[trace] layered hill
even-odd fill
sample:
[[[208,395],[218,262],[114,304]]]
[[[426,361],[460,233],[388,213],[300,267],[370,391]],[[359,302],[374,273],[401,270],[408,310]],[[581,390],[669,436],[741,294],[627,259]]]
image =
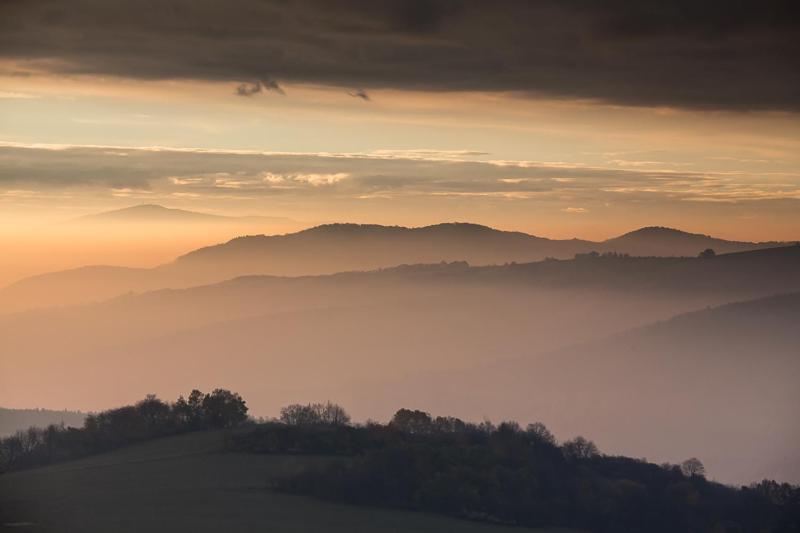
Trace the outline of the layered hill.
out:
[[[401,404],[469,418],[511,416],[522,421],[541,419],[565,438],[573,431],[588,431],[610,453],[629,442],[642,445],[625,453],[646,453],[651,460],[681,460],[701,453],[720,478],[735,481],[755,473],[772,471],[761,459],[780,460],[786,450],[736,447],[727,441],[752,442],[753,431],[767,448],[795,437],[785,407],[796,404],[792,356],[798,353],[794,330],[796,296],[785,307],[748,304],[737,322],[725,307],[679,319],[660,334],[660,325],[610,340],[613,335],[691,311],[734,301],[800,290],[800,247],[788,247],[699,258],[629,258],[614,256],[484,267],[455,263],[294,278],[251,276],[207,286],[126,296],[101,304],[28,313],[0,318],[0,344],[9,355],[0,361],[0,403],[28,404],[38,398],[70,408],[95,409],[119,405],[153,391],[168,397],[190,389],[222,385],[244,393],[255,412],[273,413],[285,403],[333,400],[342,402],[359,418],[385,419]],[[732,416],[715,414],[712,407],[724,410],[727,401]],[[695,337],[683,329],[698,324]]]
[[[595,242],[577,239],[553,240],[518,232],[499,231],[485,226],[465,223],[450,223],[416,228],[347,224],[324,225],[293,234],[280,236],[251,236],[235,239],[223,244],[199,249],[177,259],[172,268],[222,269],[227,272],[240,272],[256,265],[269,265],[269,274],[295,275],[372,269],[405,264],[466,261],[472,265],[486,265],[538,261],[549,257],[563,259],[591,251],[624,253],[635,256],[694,256],[711,247],[719,254],[782,246],[781,243],[752,243],[729,241],[667,228],[644,228],[604,242]]]
[[[41,275],[22,280],[0,291],[0,313],[56,305],[69,305],[100,301],[129,292],[140,292],[163,288],[180,288],[216,282],[244,275],[270,275],[289,276],[316,275],[347,271],[359,271],[390,267],[402,264],[437,263],[443,261],[466,261],[472,265],[501,265],[506,263],[539,261],[549,257],[564,259],[592,251],[627,253],[631,255],[694,256],[711,246],[720,253],[775,247],[781,243],[739,243],[671,230],[643,230],[601,243],[581,240],[552,240],[517,232],[507,232],[472,224],[445,224],[416,228],[346,224],[332,224],[284,235],[240,237],[219,245],[199,249],[180,257],[173,262],[153,269],[130,269],[121,267],[93,266]]]
[[[255,265],[268,265],[271,274],[290,275],[329,273],[353,270],[368,270],[405,264],[465,261],[477,265],[500,264],[513,261],[522,262],[538,260],[548,256],[559,257],[571,257],[575,252],[592,250],[593,242],[577,240],[559,241],[534,236],[519,232],[501,231],[475,224],[454,223],[414,228],[391,226],[344,224],[323,225],[297,233],[283,236],[253,236],[236,239],[220,245],[200,249],[178,258],[173,267],[207,269],[220,268],[228,272],[239,272]]]

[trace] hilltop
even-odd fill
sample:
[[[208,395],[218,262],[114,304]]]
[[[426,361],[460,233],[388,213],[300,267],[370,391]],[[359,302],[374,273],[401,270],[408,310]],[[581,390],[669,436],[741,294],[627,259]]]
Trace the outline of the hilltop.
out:
[[[703,234],[691,233],[671,228],[656,226],[642,228],[605,241],[602,248],[605,251],[619,252],[639,256],[693,256],[706,249],[712,249],[719,254],[731,253],[751,250],[759,248],[777,247],[787,244],[776,242],[757,242],[759,243],[726,240]]]

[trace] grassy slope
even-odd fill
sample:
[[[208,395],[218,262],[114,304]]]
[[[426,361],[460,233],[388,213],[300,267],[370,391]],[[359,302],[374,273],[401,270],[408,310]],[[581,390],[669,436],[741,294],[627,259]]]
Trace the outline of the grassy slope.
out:
[[[275,493],[267,488],[269,480],[289,473],[318,458],[220,453],[221,433],[208,432],[161,439],[73,462],[0,476],[0,531],[33,532],[50,531],[113,532],[218,532],[279,531],[283,533],[318,532],[438,532],[493,533],[525,530],[484,524],[420,513],[331,504],[302,497]]]

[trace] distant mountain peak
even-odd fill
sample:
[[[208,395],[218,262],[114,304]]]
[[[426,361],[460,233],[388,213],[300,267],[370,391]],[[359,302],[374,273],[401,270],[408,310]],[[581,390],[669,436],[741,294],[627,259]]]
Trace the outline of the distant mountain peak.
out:
[[[156,204],[140,204],[132,206],[79,217],[74,221],[81,222],[112,221],[131,221],[156,220],[160,221],[167,220],[219,220],[227,218],[222,216],[174,208],[170,208]]]
[[[211,223],[236,224],[240,225],[269,224],[289,225],[290,229],[295,229],[299,223],[286,217],[257,215],[253,216],[232,216],[213,214],[176,208],[167,207],[157,204],[139,204],[133,206],[87,215],[74,219],[73,222],[82,223],[106,223],[113,222],[136,223]]]
[[[138,204],[131,206],[109,211],[100,214],[122,213],[127,212],[133,213],[134,212],[191,212],[176,208],[169,208],[159,204]]]
[[[650,235],[656,236],[656,235],[687,236],[697,236],[711,238],[707,235],[703,234],[692,233],[677,229],[663,226],[646,226],[629,232],[622,235],[622,237],[637,235],[645,236]]]
[[[651,256],[695,256],[707,249],[712,249],[717,253],[730,253],[779,246],[783,243],[758,243],[727,240],[699,233],[692,233],[672,228],[660,226],[647,226],[604,241],[603,246],[610,251],[621,251],[632,255]]]
[[[176,210],[157,204],[140,204],[124,208],[118,210],[116,211],[120,211],[147,210]]]
[[[737,241],[730,241],[704,234],[689,232],[673,228],[661,226],[647,226],[626,233],[622,235],[608,240],[607,243],[615,243],[632,241],[671,242],[683,242],[692,243],[705,242],[709,244],[725,244],[748,245],[753,245],[756,243],[748,243]]]
[[[197,212],[176,208],[171,208],[158,204],[139,204],[136,205],[107,212],[104,214],[119,213],[129,213],[133,214],[137,213],[146,214],[150,214],[183,213],[195,215],[214,216],[209,214]]]

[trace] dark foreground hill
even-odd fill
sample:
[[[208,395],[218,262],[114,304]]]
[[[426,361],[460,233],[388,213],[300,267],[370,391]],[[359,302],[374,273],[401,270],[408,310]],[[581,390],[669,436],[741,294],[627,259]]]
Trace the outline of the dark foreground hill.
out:
[[[122,440],[115,451],[27,470],[13,470],[0,476],[0,531],[259,531],[492,532],[511,526],[541,527],[529,531],[568,533],[569,529],[549,529],[555,525],[600,533],[655,533],[727,531],[746,533],[793,533],[800,522],[800,488],[767,480],[737,489],[706,480],[701,462],[693,457],[679,465],[656,465],[643,460],[602,454],[592,442],[581,437],[559,444],[541,423],[522,428],[514,422],[470,424],[452,417],[432,417],[425,412],[400,409],[388,424],[349,425],[346,413],[338,405],[292,405],[281,411],[281,421],[214,431],[185,429],[170,437],[156,437],[163,430],[185,423],[182,413],[204,414],[189,403],[164,404],[155,398],[100,414],[83,429],[54,433],[40,451],[67,451],[60,439],[80,441],[82,435]],[[125,447],[126,435],[138,435],[140,426],[153,435]],[[352,504],[335,505],[320,500]],[[307,415],[323,412],[322,418]]]
[[[246,532],[271,531],[302,533],[330,532],[335,533],[507,533],[507,527],[453,519],[437,515],[326,503],[315,499],[275,492],[269,488],[275,480],[291,475],[326,460],[307,456],[261,455],[238,453],[221,453],[224,443],[224,432],[202,432],[156,440],[85,459],[32,470],[0,475],[0,531],[27,533],[40,532],[124,533],[159,532],[196,533],[226,531]],[[570,533],[562,529],[518,530],[542,533]]]
[[[115,519],[105,525],[116,532],[115,522],[132,506],[140,507],[130,524],[150,530],[141,513],[150,509],[133,491],[144,491],[158,499],[154,513],[163,522],[157,530],[188,530],[199,512],[221,513],[229,502],[209,494],[208,480],[196,475],[213,467],[216,483],[225,480],[239,485],[225,487],[229,493],[249,489],[243,496],[264,496],[276,490],[343,503],[430,512],[480,522],[510,526],[575,528],[600,533],[702,533],[719,530],[746,533],[792,533],[800,526],[800,487],[767,479],[738,489],[707,480],[703,463],[693,456],[677,464],[654,464],[642,459],[602,453],[593,442],[581,436],[560,443],[540,421],[523,427],[516,422],[472,423],[450,416],[432,416],[424,411],[400,408],[387,423],[352,424],[346,409],[332,402],[283,406],[279,418],[257,424],[247,419],[248,404],[237,392],[216,388],[207,394],[196,389],[170,403],[149,394],[137,403],[89,415],[81,428],[33,428],[0,441],[0,526],[71,530],[78,523],[90,523],[103,512],[113,511]],[[59,470],[51,465],[63,464],[69,473],[91,470],[112,470],[117,465],[112,450],[128,451],[127,462],[141,468],[158,461],[158,479],[123,472],[72,480],[70,516],[57,519],[59,480]],[[262,472],[261,482],[253,482],[253,470],[259,471],[260,461],[220,461],[217,456],[236,456],[244,453],[273,457],[279,473]],[[252,510],[240,505],[241,516],[228,516],[226,530],[250,530],[248,520],[265,511],[261,505]],[[20,472],[33,470],[50,496],[36,499]],[[270,529],[304,531],[308,519],[299,513],[289,522],[273,523]],[[77,505],[73,495],[90,492],[99,485],[104,493],[89,506]],[[202,510],[180,498],[190,491],[196,498],[200,488],[204,497]],[[168,463],[190,458],[194,470],[170,471]],[[151,453],[164,443],[178,442],[171,454]],[[159,494],[166,483],[172,489],[166,497]],[[225,447],[213,443],[225,436]],[[101,461],[75,461],[92,456]]]
[[[485,265],[539,261],[548,257],[564,259],[592,251],[625,253],[636,256],[694,256],[709,247],[721,254],[774,247],[782,243],[752,243],[728,241],[664,228],[646,228],[603,242],[577,240],[552,240],[518,232],[501,231],[474,224],[456,223],[414,228],[391,226],[340,224],[325,225],[286,235],[257,235],[237,238],[225,243],[195,250],[166,265],[151,269],[128,269],[119,267],[93,266],[37,276],[22,280],[0,291],[0,313],[45,306],[95,302],[132,291],[138,292],[163,288],[177,288],[217,282],[243,275],[268,275],[291,276],[328,274],[345,271],[360,271],[410,264],[465,261],[473,265]]]

